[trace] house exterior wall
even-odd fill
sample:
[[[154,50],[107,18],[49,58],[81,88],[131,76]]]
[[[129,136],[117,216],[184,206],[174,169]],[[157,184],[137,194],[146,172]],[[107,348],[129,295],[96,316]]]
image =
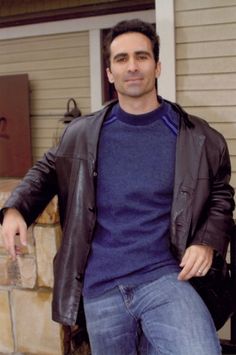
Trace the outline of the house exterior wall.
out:
[[[73,97],[84,115],[90,111],[90,85],[89,54],[89,34],[87,30],[75,33],[57,34],[24,38],[11,39],[0,41],[0,75],[6,75],[27,73],[29,77],[30,93],[30,110],[32,145],[32,152],[34,161],[40,158],[46,150],[52,146],[63,125],[60,121],[66,111],[67,103],[68,99]]]
[[[224,134],[227,139],[231,155],[233,170],[233,185],[236,186],[236,157],[235,153],[236,145],[235,135],[236,77],[236,24],[235,17],[236,7],[235,0],[203,0],[174,0],[175,10],[176,62],[176,100],[190,112],[206,118],[213,126]],[[32,111],[32,135],[34,160],[38,159],[50,145],[55,134],[55,125],[62,116],[66,107],[66,100],[73,95],[78,101],[79,106],[84,114],[94,109],[92,102],[95,96],[99,96],[97,88],[93,89],[89,82],[92,59],[89,53],[100,35],[97,30],[94,42],[89,43],[93,29],[63,34],[58,33],[41,35],[30,38],[18,38],[0,40],[1,57],[0,62],[0,75],[15,73],[29,72],[32,83],[31,103]],[[60,1],[24,1],[20,2],[16,1],[11,2],[15,7],[5,5],[5,12],[19,14],[24,7],[28,11],[36,11],[64,7],[93,4],[99,2],[92,0],[66,0]],[[157,14],[163,8],[164,0],[156,0]],[[99,58],[96,58],[97,68],[99,72]],[[4,9],[4,0],[1,4],[1,14]],[[162,34],[161,43],[165,44],[165,38]],[[163,73],[165,70],[165,62],[163,62]],[[95,108],[99,107],[99,100]]]
[[[55,138],[62,129],[61,119],[66,111],[67,100],[71,97],[75,98],[83,114],[99,109],[102,105],[101,58],[100,29],[111,27],[114,23],[126,18],[140,17],[147,21],[155,22],[154,10],[147,11],[124,13],[115,15],[101,16],[87,18],[28,25],[4,29],[0,29],[0,76],[13,74],[28,73],[31,92],[30,97],[30,114],[32,129],[32,152],[34,161],[42,157],[43,153],[49,149],[55,142]]]
[[[232,164],[232,185],[236,188],[236,15],[236,0],[201,0],[197,1],[193,0],[175,0],[175,7],[176,37],[176,71],[177,93],[177,100],[187,111],[205,118],[210,124],[224,135],[227,140],[230,152]]]

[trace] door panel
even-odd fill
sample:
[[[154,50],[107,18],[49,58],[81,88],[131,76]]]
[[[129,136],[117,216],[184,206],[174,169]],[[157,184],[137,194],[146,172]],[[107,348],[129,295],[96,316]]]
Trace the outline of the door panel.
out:
[[[30,125],[29,98],[29,89],[28,74],[18,75],[0,76],[0,177],[23,177],[32,164],[31,141]]]

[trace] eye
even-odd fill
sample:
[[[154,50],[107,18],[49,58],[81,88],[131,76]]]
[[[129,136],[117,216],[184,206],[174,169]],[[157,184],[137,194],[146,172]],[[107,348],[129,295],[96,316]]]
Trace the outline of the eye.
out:
[[[148,56],[145,54],[139,54],[137,57],[137,59],[143,61],[148,59]]]
[[[126,57],[119,57],[115,59],[116,62],[121,63],[125,62],[127,59]]]

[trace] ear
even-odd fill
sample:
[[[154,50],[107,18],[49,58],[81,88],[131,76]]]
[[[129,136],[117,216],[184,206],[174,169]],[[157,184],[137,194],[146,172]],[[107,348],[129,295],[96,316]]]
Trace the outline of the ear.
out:
[[[161,71],[161,63],[159,60],[156,65],[156,78],[158,79],[160,77]]]
[[[114,79],[112,74],[110,70],[110,68],[106,68],[106,72],[107,74],[108,80],[111,84],[114,83]]]

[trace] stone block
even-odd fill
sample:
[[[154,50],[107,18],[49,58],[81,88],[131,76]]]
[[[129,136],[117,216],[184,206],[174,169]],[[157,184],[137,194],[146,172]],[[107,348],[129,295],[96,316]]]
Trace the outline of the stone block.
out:
[[[18,256],[17,259],[18,267],[20,278],[20,287],[25,288],[33,288],[36,286],[37,274],[36,265],[36,261],[34,257]]]
[[[9,197],[12,190],[19,184],[20,180],[16,179],[2,179],[4,180],[0,180],[0,208],[2,208],[5,202],[8,198]]]
[[[61,236],[61,230],[59,225],[51,226],[40,226],[36,225],[34,228],[34,234],[36,250],[36,254],[38,275],[38,286],[51,287],[52,289],[54,279],[53,278],[53,259],[57,251],[60,244]]]
[[[39,217],[37,218],[36,223],[39,224],[54,224],[59,222],[58,203],[58,199],[56,195],[50,202]]]
[[[18,256],[14,261],[8,256],[0,256],[0,286],[12,286],[26,288],[34,288],[36,283],[36,265],[35,258],[30,257]]]
[[[8,276],[8,257],[4,256],[0,256],[0,286],[5,286],[10,284],[10,282]]]
[[[13,318],[15,322],[16,351],[22,353],[27,353],[38,355],[62,355],[61,340],[61,326],[51,320],[51,292],[46,290],[30,291],[14,289],[12,292]]]
[[[0,259],[0,285],[3,286],[21,286],[21,280],[18,263],[17,260],[13,261],[10,256],[1,256]]]
[[[12,353],[14,350],[14,342],[12,325],[11,320],[11,315],[9,297],[9,293],[8,291],[0,290],[0,330],[0,352],[7,354],[8,353]]]

